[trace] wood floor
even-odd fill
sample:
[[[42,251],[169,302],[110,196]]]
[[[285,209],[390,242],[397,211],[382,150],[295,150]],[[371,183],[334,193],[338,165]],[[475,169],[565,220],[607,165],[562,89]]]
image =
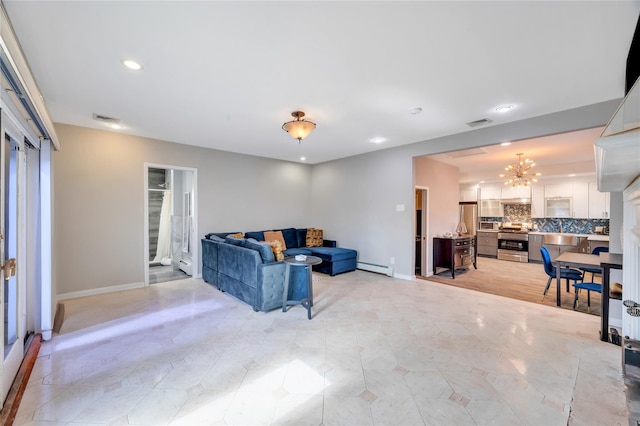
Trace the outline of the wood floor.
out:
[[[431,281],[506,297],[551,306],[556,306],[556,282],[554,278],[546,296],[543,299],[543,293],[548,277],[544,272],[542,264],[532,263],[521,263],[482,257],[477,257],[477,270],[472,267],[467,270],[456,270],[455,279],[451,277],[450,270],[425,278]],[[574,289],[570,285],[570,293],[566,293],[566,281],[562,281],[561,307],[567,309],[573,309]],[[600,294],[591,292],[591,314],[599,316],[601,311],[601,299]],[[579,295],[579,303],[577,311],[587,313],[587,291],[581,291]],[[600,282],[600,277],[596,276],[594,282]]]

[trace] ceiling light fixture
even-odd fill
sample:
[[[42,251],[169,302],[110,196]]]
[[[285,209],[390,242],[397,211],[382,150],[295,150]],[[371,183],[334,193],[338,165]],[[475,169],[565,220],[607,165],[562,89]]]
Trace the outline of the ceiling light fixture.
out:
[[[499,145],[501,146],[507,146],[511,145],[511,142],[504,142]]]
[[[282,125],[282,129],[289,133],[293,138],[298,140],[300,144],[302,139],[306,138],[316,127],[316,124],[310,121],[302,119],[305,115],[305,113],[301,111],[295,111],[290,114],[296,119],[292,121],[287,122]]]
[[[135,61],[128,59],[124,59],[120,62],[126,67],[133,70],[140,70],[143,68],[142,65]]]
[[[528,187],[533,182],[537,182],[536,177],[541,175],[540,173],[533,174],[534,177],[530,177],[526,176],[535,165],[534,161],[529,159],[521,160],[523,153],[517,153],[518,161],[515,165],[511,164],[505,167],[506,174],[500,174],[500,178],[508,178],[504,185],[510,185],[513,187]]]
[[[368,140],[372,143],[379,144],[385,142],[386,140],[386,138],[382,137],[375,137]]]
[[[496,108],[496,111],[499,112],[505,112],[509,111],[514,108],[514,105],[504,105]]]

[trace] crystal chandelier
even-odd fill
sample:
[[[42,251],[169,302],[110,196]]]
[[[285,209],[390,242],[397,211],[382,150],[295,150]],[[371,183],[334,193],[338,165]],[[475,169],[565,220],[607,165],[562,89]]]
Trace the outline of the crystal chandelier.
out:
[[[541,175],[539,172],[528,176],[529,171],[536,165],[532,160],[528,159],[522,160],[523,153],[518,153],[518,162],[515,164],[511,164],[506,167],[505,168],[506,173],[500,175],[501,178],[506,178],[505,185],[510,185],[513,187],[528,187],[533,182],[537,182],[536,177]]]

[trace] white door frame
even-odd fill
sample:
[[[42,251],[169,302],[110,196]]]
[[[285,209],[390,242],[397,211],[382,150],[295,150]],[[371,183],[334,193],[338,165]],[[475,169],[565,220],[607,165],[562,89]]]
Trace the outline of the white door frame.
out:
[[[192,235],[194,236],[192,247],[193,247],[192,256],[193,278],[199,277],[199,246],[197,236],[199,235],[198,230],[198,195],[197,190],[198,186],[197,173],[197,168],[153,163],[144,163],[144,191],[143,195],[144,203],[144,242],[143,246],[144,286],[149,286],[149,215],[148,191],[149,187],[148,174],[150,168],[155,168],[193,172],[193,178],[192,190],[193,196],[193,210],[192,214],[193,218],[193,228]]]
[[[419,276],[426,277],[432,275],[428,269],[428,262],[430,250],[430,244],[428,244],[429,216],[429,187],[416,185],[414,189],[423,191],[422,202],[422,218],[421,249],[421,262],[420,269],[421,275]],[[415,260],[415,253],[413,257]],[[415,219],[414,221],[414,227],[415,225]]]

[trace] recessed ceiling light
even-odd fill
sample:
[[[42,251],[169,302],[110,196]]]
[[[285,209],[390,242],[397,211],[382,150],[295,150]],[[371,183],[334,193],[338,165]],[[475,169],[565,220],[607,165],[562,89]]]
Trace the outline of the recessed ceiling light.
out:
[[[417,115],[421,113],[422,112],[422,108],[418,107],[416,107],[411,109],[410,108],[409,113],[412,115]]]
[[[568,177],[574,177],[577,175],[575,174],[569,174]]]
[[[124,59],[120,62],[126,67],[133,70],[140,70],[143,68],[142,65],[137,62],[133,60],[128,59]]]
[[[109,127],[113,128],[111,129],[116,129],[116,130],[124,128],[121,125],[117,124],[110,124]]]
[[[511,145],[511,142],[504,142],[499,145],[501,146],[507,146]]]
[[[509,111],[514,108],[514,105],[504,105],[497,107],[495,110],[498,112],[505,112]]]
[[[370,141],[372,143],[378,144],[382,143],[386,141],[386,138],[382,137],[373,137],[375,138],[371,138]]]
[[[305,161],[306,159],[306,157],[302,156],[304,157],[300,157],[300,161]]]

